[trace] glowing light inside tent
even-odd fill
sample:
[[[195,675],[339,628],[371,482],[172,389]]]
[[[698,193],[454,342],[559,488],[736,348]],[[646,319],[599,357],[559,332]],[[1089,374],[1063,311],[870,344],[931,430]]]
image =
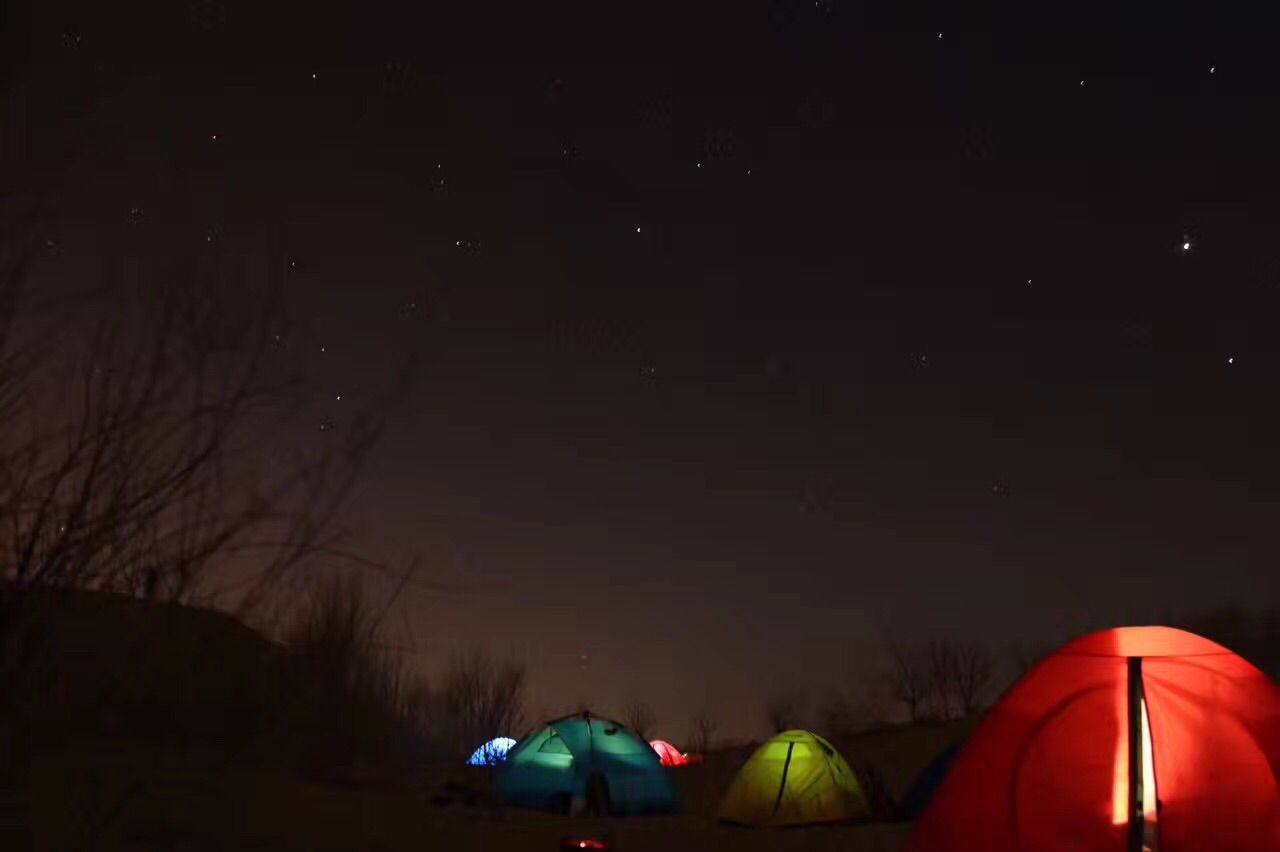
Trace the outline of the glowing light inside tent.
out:
[[[650,747],[656,752],[661,762],[665,766],[679,766],[690,762],[687,756],[670,743],[659,739],[655,739],[649,743]]]
[[[1127,824],[1129,820],[1129,780],[1126,696],[1120,692],[1117,709],[1121,735],[1117,737],[1113,786],[1112,819],[1115,825]],[[1153,824],[1156,820],[1156,793],[1153,751],[1147,705],[1144,698],[1141,702],[1142,771],[1143,813],[1145,822]]]
[[[508,751],[516,745],[516,740],[506,737],[499,737],[491,740],[478,747],[467,760],[468,765],[477,766],[491,766],[506,760]]]

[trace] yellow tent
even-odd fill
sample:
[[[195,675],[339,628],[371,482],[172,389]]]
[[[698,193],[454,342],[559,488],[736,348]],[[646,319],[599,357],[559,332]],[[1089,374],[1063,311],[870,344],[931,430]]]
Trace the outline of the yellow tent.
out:
[[[839,753],[821,736],[802,730],[789,730],[774,736],[757,749],[735,777],[721,803],[718,816],[723,821],[759,827],[788,826],[857,819],[869,815],[868,806],[854,774]]]

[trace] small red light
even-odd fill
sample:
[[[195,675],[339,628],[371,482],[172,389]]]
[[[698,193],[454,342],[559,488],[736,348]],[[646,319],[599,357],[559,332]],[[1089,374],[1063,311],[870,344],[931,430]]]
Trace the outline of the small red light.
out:
[[[600,852],[607,852],[609,847],[605,841],[593,838],[571,839],[566,838],[561,843],[561,850],[568,850],[576,849],[589,850],[600,850]]]

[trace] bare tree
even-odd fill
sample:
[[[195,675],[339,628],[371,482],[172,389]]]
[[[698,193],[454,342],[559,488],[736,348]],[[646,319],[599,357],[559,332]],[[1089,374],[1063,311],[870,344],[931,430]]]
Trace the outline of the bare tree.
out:
[[[803,726],[804,707],[805,703],[803,697],[790,690],[783,690],[776,694],[767,704],[765,708],[765,721],[771,735]]]
[[[842,736],[854,733],[865,719],[865,709],[856,705],[845,692],[838,690],[831,690],[820,705],[817,714],[818,722],[826,736]]]
[[[692,720],[689,738],[691,752],[698,754],[705,754],[711,746],[718,725],[707,709],[704,709],[695,714]]]
[[[627,703],[623,710],[623,723],[643,740],[648,741],[652,726],[655,720],[655,716],[650,705],[642,700],[636,699]]]
[[[957,644],[952,655],[953,673],[951,681],[958,707],[962,716],[969,716],[978,709],[993,678],[993,662],[989,649],[981,643],[974,640]]]
[[[375,395],[340,419],[318,411],[306,377],[300,335],[288,325],[282,296],[285,260],[254,279],[215,241],[166,267],[138,263],[137,281],[126,281],[123,258],[103,249],[101,281],[56,277],[74,292],[32,287],[33,274],[57,248],[57,219],[50,202],[75,160],[113,127],[111,95],[123,89],[129,66],[98,63],[81,50],[41,56],[51,48],[33,42],[25,64],[0,81],[0,103],[17,124],[0,149],[0,501],[0,573],[7,602],[33,588],[65,587],[111,589],[161,600],[189,600],[197,594],[215,594],[208,581],[235,573],[235,585],[222,588],[246,609],[259,606],[290,572],[316,556],[342,555],[338,512],[379,433],[390,395]]]
[[[916,645],[902,645],[890,640],[888,646],[892,663],[890,678],[894,699],[900,702],[906,707],[909,719],[914,722],[921,719],[931,693],[930,662],[926,651]]]
[[[497,736],[510,736],[522,729],[525,719],[526,668],[523,663],[514,659],[500,660],[479,649],[474,649],[470,653],[454,655],[438,692],[438,713],[444,734],[456,755],[469,754],[477,745]]]
[[[217,286],[188,281],[142,297],[158,300],[97,326],[71,359],[48,357],[0,379],[21,408],[0,437],[0,546],[6,575],[18,590],[30,587],[97,588],[181,601],[205,587],[217,565],[252,562],[256,569],[242,579],[241,602],[251,606],[271,584],[312,556],[340,553],[341,532],[336,516],[381,428],[373,409],[356,415],[340,435],[323,421],[315,439],[293,437],[296,452],[288,455],[260,438],[281,441],[284,428],[304,428],[297,416],[306,400],[287,357],[279,353],[275,338],[282,322],[275,310],[236,310]]]
[[[928,660],[928,677],[930,694],[937,706],[937,713],[940,718],[947,719],[953,718],[956,667],[955,658],[955,647],[949,640],[932,639],[926,644],[926,653]]]
[[[360,574],[334,575],[313,586],[286,640],[293,668],[286,687],[294,692],[281,702],[286,711],[280,733],[285,736],[301,734],[299,745],[309,758],[343,762],[357,756],[385,756],[406,742],[412,717],[412,686],[404,670],[402,657],[383,640],[382,624],[388,607],[374,607]]]
[[[260,606],[318,560],[346,559],[339,513],[378,436],[389,397],[377,396],[342,418],[322,419],[305,378],[299,336],[288,327],[282,297],[283,262],[266,282],[239,275],[217,247],[126,283],[120,262],[105,257],[103,280],[44,305],[31,277],[43,256],[57,251],[56,222],[48,206],[77,147],[107,129],[99,112],[112,71],[85,61],[80,64],[35,62],[13,79],[30,80],[56,64],[73,85],[22,84],[2,92],[6,114],[27,124],[0,148],[0,510],[0,703],[10,704],[26,662],[15,662],[14,648],[39,647],[27,634],[40,623],[38,605],[62,589],[108,590],[158,600],[186,602],[216,596],[244,614]]]

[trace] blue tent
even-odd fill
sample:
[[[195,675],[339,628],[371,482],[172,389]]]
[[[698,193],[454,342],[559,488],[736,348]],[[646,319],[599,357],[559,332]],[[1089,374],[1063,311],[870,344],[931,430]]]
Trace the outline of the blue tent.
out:
[[[516,744],[516,740],[508,737],[497,737],[479,746],[468,759],[468,765],[477,766],[492,766],[504,761],[510,749]]]
[[[900,809],[901,816],[907,819],[915,819],[920,815],[945,776],[950,765],[960,748],[960,743],[953,743],[943,750],[920,774],[903,797]]]
[[[679,809],[678,794],[656,752],[647,743],[618,723],[583,713],[557,719],[521,741],[508,752],[497,781],[497,795],[507,805],[567,813],[634,814],[673,813]]]

